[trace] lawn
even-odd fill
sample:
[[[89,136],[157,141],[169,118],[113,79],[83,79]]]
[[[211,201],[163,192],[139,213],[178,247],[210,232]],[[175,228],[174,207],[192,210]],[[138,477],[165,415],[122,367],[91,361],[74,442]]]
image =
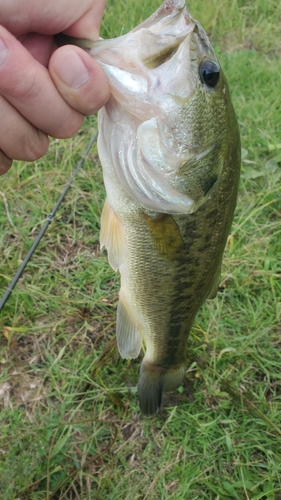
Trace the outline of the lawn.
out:
[[[173,394],[164,395],[162,411],[153,418],[144,418],[138,409],[136,387],[140,360],[126,361],[119,357],[114,336],[119,277],[108,265],[105,252],[99,252],[99,222],[105,194],[96,146],[92,148],[59,210],[6,305],[0,314],[0,489],[2,500],[160,500],[169,498],[195,500],[281,500],[281,187],[280,79],[281,75],[281,5],[279,0],[208,0],[190,0],[188,8],[205,28],[215,48],[228,79],[240,126],[242,145],[242,172],[236,214],[225,253],[220,290],[215,300],[207,302],[197,315],[187,346],[189,364],[183,386]],[[0,178],[0,298],[38,234],[97,128],[96,117],[87,118],[81,131],[71,140],[52,140],[48,154],[33,164],[16,162],[8,174]],[[103,37],[119,36],[150,15],[158,5],[157,1],[115,2],[108,0],[101,33]]]

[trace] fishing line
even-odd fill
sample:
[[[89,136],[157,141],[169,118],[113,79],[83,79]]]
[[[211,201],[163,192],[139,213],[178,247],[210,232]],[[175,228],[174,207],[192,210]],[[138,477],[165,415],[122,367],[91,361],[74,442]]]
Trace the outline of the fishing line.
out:
[[[90,151],[93,145],[96,141],[98,136],[98,132],[97,131],[90,141],[84,153],[80,159],[75,169],[64,190],[61,194],[51,213],[48,216],[46,220],[44,225],[41,230],[27,254],[21,265],[9,285],[3,297],[0,302],[0,312],[1,312],[7,301],[23,272],[26,266],[41,240],[45,233],[49,225],[52,221],[59,207],[68,191],[74,180],[79,170],[83,164],[86,157]]]

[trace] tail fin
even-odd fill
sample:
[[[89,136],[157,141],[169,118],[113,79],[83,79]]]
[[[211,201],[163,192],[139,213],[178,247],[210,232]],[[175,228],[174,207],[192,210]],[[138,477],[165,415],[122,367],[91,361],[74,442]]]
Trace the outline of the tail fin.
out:
[[[150,416],[156,413],[159,409],[161,405],[162,395],[163,391],[171,391],[177,389],[182,383],[185,370],[185,367],[182,365],[171,368],[166,371],[162,368],[156,365],[151,364],[145,361],[145,358],[141,364],[138,382],[138,396],[141,412],[146,416]]]

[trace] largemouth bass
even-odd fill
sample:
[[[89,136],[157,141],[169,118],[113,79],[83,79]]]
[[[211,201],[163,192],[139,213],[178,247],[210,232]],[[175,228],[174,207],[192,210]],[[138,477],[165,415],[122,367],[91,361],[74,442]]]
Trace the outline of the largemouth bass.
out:
[[[193,19],[185,7],[184,0],[166,0],[151,17],[127,34],[116,39],[94,42],[82,41],[82,45],[99,63],[107,75],[111,90],[111,99],[99,113],[99,132],[98,147],[107,195],[107,199],[102,213],[100,243],[107,248],[109,262],[115,270],[120,269],[121,279],[116,330],[118,348],[122,358],[135,358],[139,355],[144,338],[146,350],[140,369],[138,384],[138,399],[143,415],[152,415],[159,409],[163,391],[175,390],[183,382],[186,366],[186,342],[196,314],[206,299],[215,297],[219,285],[222,259],[236,204],[240,165],[240,148],[239,131],[226,80],[208,37],[198,22]]]

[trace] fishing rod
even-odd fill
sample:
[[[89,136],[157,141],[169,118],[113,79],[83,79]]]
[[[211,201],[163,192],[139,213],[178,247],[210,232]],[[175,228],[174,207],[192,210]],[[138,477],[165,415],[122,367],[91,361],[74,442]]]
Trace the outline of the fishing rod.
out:
[[[49,225],[52,221],[58,209],[66,195],[74,180],[78,172],[83,164],[86,157],[89,153],[93,145],[96,141],[98,136],[98,132],[96,132],[90,141],[84,153],[80,159],[75,169],[64,190],[61,194],[51,213],[48,216],[42,228],[31,247],[22,263],[19,268],[14,277],[8,286],[4,295],[0,301],[0,312],[1,312],[11,294],[23,272],[26,266],[29,261],[45,233]]]

